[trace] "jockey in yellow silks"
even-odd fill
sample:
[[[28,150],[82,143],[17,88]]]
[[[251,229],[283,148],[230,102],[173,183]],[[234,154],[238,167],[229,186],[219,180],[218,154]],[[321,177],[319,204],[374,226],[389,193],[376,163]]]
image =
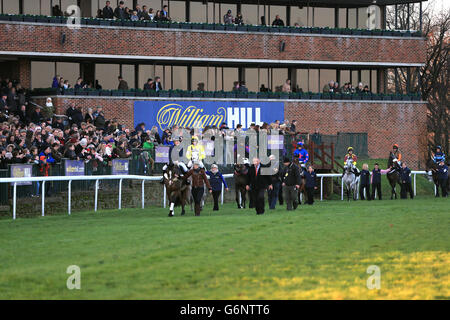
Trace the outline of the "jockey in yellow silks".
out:
[[[186,157],[188,160],[188,167],[191,168],[194,161],[198,161],[201,168],[204,168],[203,162],[202,162],[206,157],[205,149],[204,149],[203,145],[199,144],[199,139],[195,135],[192,139],[192,144],[187,148]]]

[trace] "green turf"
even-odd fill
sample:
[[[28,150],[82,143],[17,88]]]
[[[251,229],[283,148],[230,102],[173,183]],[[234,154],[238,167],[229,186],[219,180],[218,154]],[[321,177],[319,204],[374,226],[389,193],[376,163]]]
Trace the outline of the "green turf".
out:
[[[449,199],[417,197],[413,200],[389,200],[365,202],[318,201],[312,206],[302,206],[294,212],[286,212],[282,207],[258,217],[252,209],[239,210],[228,204],[218,213],[212,213],[209,204],[204,210],[201,217],[194,217],[190,211],[183,217],[167,218],[167,210],[161,208],[129,209],[120,211],[84,212],[67,215],[15,220],[0,219],[0,299],[271,299],[416,299],[450,299],[450,236]],[[68,265],[78,265],[81,269],[81,290],[68,290],[66,286]],[[381,271],[381,290],[370,290],[366,288],[367,268],[371,265],[378,265]]]

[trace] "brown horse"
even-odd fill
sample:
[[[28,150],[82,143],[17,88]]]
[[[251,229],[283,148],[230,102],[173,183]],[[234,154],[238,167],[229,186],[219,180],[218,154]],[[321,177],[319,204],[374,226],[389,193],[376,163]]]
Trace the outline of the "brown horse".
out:
[[[246,185],[248,185],[248,166],[245,164],[235,164],[234,167],[234,173],[233,175],[235,183],[235,187],[236,201],[238,209],[245,208],[246,202]]]
[[[165,172],[163,176],[163,181],[166,188],[166,193],[168,197],[170,205],[169,217],[174,216],[174,206],[182,206],[181,216],[185,214],[185,205],[189,202],[190,190],[190,185],[184,185],[182,179],[180,176],[180,172],[178,167],[172,164],[167,167],[166,174]]]
[[[400,171],[400,166],[397,161],[393,161],[397,159],[396,158],[395,156],[391,151],[389,156],[388,163],[388,168],[392,168],[395,169],[387,173],[387,178],[390,184],[391,188],[391,201],[395,195],[395,199],[397,199],[397,195],[396,190],[395,188],[397,184],[400,185],[400,176],[399,169]]]

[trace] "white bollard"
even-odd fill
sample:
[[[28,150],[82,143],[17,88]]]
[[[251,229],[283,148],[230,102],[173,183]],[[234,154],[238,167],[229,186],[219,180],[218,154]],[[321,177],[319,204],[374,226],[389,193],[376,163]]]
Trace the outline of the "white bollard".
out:
[[[45,214],[45,182],[47,181],[43,181],[42,183],[42,187],[41,192],[42,192],[41,199],[41,214],[44,218]]]

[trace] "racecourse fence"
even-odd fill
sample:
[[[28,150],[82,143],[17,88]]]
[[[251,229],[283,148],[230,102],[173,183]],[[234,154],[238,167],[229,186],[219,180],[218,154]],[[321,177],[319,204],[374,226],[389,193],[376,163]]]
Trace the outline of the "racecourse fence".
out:
[[[144,186],[146,181],[160,181],[163,176],[150,176],[128,175],[98,175],[96,176],[57,176],[14,178],[0,178],[0,184],[12,184],[13,192],[12,202],[13,208],[13,219],[16,220],[17,198],[17,187],[21,184],[26,183],[41,182],[41,215],[45,216],[45,187],[46,182],[67,182],[68,201],[67,206],[68,215],[71,215],[71,204],[72,182],[85,181],[95,181],[94,196],[94,212],[96,212],[98,208],[98,198],[99,182],[103,180],[118,180],[118,210],[122,210],[122,188],[123,180],[141,180],[141,208],[145,209],[145,190]],[[328,178],[341,177],[341,174],[317,174],[317,177],[320,178],[320,201],[323,201],[323,184],[324,178]],[[412,171],[414,195],[416,195],[416,176],[428,174],[424,171]],[[165,208],[167,204],[166,188],[164,187],[163,207]],[[341,178],[341,200],[344,200],[344,188],[343,181]],[[222,184],[221,202],[223,205],[224,199],[224,189]],[[224,174],[224,179],[229,179],[233,177],[233,174]]]

